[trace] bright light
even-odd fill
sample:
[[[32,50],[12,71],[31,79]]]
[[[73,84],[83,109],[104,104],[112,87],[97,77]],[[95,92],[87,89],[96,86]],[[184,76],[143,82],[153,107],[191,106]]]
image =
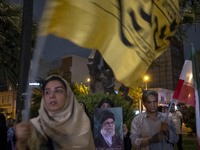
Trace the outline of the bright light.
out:
[[[148,82],[150,78],[148,75],[145,75],[143,78],[144,82]]]
[[[192,83],[193,79],[193,74],[191,73],[189,74],[188,75],[188,82],[191,83]]]
[[[90,82],[90,78],[86,78],[88,79],[85,81]]]
[[[29,85],[35,86],[39,86],[41,84],[39,83],[29,83]]]
[[[148,88],[147,83],[150,79],[151,78],[147,75],[144,75],[143,79],[145,83],[145,90],[149,89]]]
[[[141,111],[137,110],[135,111],[135,115],[139,114],[140,112]]]
[[[177,106],[175,104],[175,110],[178,110]]]

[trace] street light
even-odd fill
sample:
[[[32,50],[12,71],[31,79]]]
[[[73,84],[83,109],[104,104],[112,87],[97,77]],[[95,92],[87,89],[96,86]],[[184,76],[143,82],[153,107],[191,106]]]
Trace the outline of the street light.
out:
[[[149,89],[148,88],[147,84],[150,79],[151,78],[147,75],[144,75],[143,80],[145,83],[145,90]]]
[[[145,90],[149,89],[148,88],[147,84],[150,79],[151,78],[147,75],[144,75],[143,80],[145,83]],[[142,100],[138,101],[141,102],[139,104],[139,108],[140,112],[142,112],[144,108],[143,107]]]
[[[88,79],[85,81],[89,83],[90,82],[90,78],[86,78]]]
[[[88,79],[87,77],[86,82],[88,88],[88,92],[90,89],[90,83],[91,79],[89,77]]]

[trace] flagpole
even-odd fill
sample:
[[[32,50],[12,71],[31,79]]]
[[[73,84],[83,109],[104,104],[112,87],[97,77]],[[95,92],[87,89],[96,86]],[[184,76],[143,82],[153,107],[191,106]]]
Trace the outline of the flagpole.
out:
[[[27,93],[26,92],[26,88],[29,86],[28,73],[30,65],[31,51],[31,41],[32,25],[33,7],[33,0],[24,0],[23,3],[23,9],[22,28],[22,36],[21,43],[20,62],[19,78],[18,87],[18,91],[17,95],[16,108],[17,120],[19,123],[22,119],[22,114],[23,105],[24,105]]]
[[[171,108],[174,101],[174,99],[171,99],[170,105],[166,114],[165,122],[166,121],[167,121]]]
[[[36,47],[34,51],[34,54],[32,60],[32,66],[30,67],[28,81],[31,81],[32,82],[36,80],[38,71],[39,62],[41,58],[41,55],[44,49],[45,43],[47,38],[46,36],[44,37],[39,37],[37,38]],[[29,114],[30,116],[30,109],[32,93],[32,88],[33,87],[29,86],[27,88],[27,95],[25,99],[24,105],[24,109],[22,111],[22,120],[24,121],[28,121],[30,117]]]

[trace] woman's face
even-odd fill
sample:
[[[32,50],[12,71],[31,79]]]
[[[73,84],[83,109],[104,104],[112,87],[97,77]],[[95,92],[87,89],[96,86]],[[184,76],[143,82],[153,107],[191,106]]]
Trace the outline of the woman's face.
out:
[[[53,81],[50,81],[46,84],[43,95],[44,102],[47,110],[51,112],[57,112],[61,110],[62,110],[65,105],[66,98],[67,94],[67,92],[63,85],[60,81],[56,80],[51,80]]]
[[[103,103],[101,106],[101,108],[106,108],[106,109],[110,108],[110,105],[107,103]]]

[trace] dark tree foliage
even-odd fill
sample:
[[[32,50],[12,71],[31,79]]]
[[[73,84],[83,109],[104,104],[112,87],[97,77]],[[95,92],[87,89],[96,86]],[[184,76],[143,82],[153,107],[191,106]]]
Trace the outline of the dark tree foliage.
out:
[[[196,133],[196,123],[195,112],[195,108],[191,106],[189,107],[187,107],[186,112],[184,116],[184,122],[186,126],[186,127],[190,127],[191,128],[193,133]]]
[[[12,4],[5,0],[0,0],[0,81],[4,83],[8,86],[15,87],[17,78],[19,64],[20,45],[21,25],[21,8],[16,5]]]
[[[0,84],[2,83],[6,85],[8,87],[6,88],[11,87],[14,89],[16,88],[18,80],[20,63],[20,52],[21,44],[22,14],[23,10],[21,6],[16,4],[17,3],[12,3],[7,0],[0,0]],[[35,44],[35,41],[37,29],[38,24],[35,22],[33,22],[32,27],[32,48]]]
[[[77,99],[79,102],[83,102],[85,103],[89,114],[92,119],[94,112],[94,111],[97,107],[99,103],[103,98],[107,98],[111,99],[115,107],[122,107],[123,115],[123,122],[128,126],[126,127],[130,128],[131,122],[133,118],[135,115],[133,111],[133,109],[127,100],[124,99],[120,96],[113,94],[91,94],[87,95],[79,95],[78,94]]]

